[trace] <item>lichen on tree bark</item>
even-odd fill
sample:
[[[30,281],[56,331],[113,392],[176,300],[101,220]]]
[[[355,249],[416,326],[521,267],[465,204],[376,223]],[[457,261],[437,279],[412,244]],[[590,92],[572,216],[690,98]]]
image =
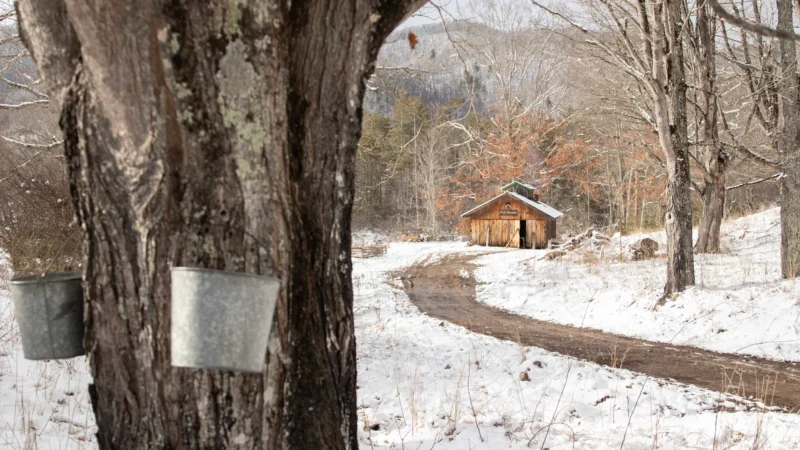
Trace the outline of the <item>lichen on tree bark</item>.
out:
[[[359,136],[364,85],[385,36],[423,0],[387,2],[377,0],[235,1],[20,0],[18,8],[22,32],[56,101],[62,106],[62,124],[74,205],[84,234],[84,271],[86,307],[86,346],[95,385],[90,388],[101,448],[357,448],[355,400],[356,363],[349,256],[350,211],[353,192],[353,157]],[[282,286],[264,375],[257,375],[171,368],[169,364],[169,268],[178,264],[282,276]]]

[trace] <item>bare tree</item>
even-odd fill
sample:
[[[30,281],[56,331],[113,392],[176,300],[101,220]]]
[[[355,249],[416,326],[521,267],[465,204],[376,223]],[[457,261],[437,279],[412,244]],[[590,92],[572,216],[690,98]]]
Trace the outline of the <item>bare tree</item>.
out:
[[[582,33],[585,43],[603,54],[602,60],[613,65],[634,79],[648,98],[649,108],[640,110],[643,117],[657,132],[667,174],[667,194],[665,218],[667,237],[667,281],[665,287],[665,296],[680,291],[694,284],[694,269],[692,245],[692,212],[690,192],[689,150],[686,103],[686,86],[683,35],[686,18],[682,1],[660,2],[645,0],[606,0],[584,3],[584,7],[600,31],[591,31],[566,16],[532,0],[534,4],[565,20]]]
[[[548,28],[544,16],[524,0],[486,0],[470,2],[469,15],[458,19],[463,25],[463,32],[456,35],[454,45],[464,58],[473,61],[486,69],[490,75],[491,90],[495,97],[496,124],[500,132],[513,138],[520,119],[533,113],[548,114],[565,91],[566,82],[561,76],[564,55],[557,52],[555,42],[557,38]]]
[[[782,159],[781,194],[781,263],[782,275],[787,278],[793,278],[800,275],[800,147],[800,82],[797,75],[797,54],[795,39],[781,39],[779,45],[781,79],[779,83],[780,101],[783,124],[778,140],[778,149]],[[777,30],[785,34],[794,33],[792,0],[776,0],[778,16]]]
[[[350,256],[350,213],[353,197],[354,154],[360,132],[364,86],[384,37],[423,1],[340,0],[203,2],[107,0],[19,0],[18,9],[23,35],[49,88],[50,98],[60,106],[74,206],[83,231],[87,350],[94,384],[90,388],[101,448],[250,448],[254,449],[357,448],[356,371]],[[282,286],[264,375],[171,368],[169,351],[170,305],[169,269],[177,264],[281,276]]]
[[[776,101],[772,105],[779,104],[780,110],[773,109],[772,120],[774,141],[780,156],[779,164],[781,171],[778,177],[781,188],[781,265],[782,275],[788,279],[800,275],[800,226],[797,222],[800,218],[800,198],[797,194],[800,189],[800,149],[797,144],[800,140],[800,83],[797,76],[797,59],[796,42],[800,37],[794,31],[793,9],[800,9],[800,4],[787,0],[775,0],[778,19],[776,28],[763,24],[758,9],[758,2],[754,0],[752,4],[754,9],[755,21],[749,20],[734,6],[734,14],[728,11],[720,5],[717,0],[709,0],[710,4],[723,19],[737,26],[756,34],[760,43],[763,35],[778,38],[778,52],[780,56],[778,81],[774,84]],[[759,158],[766,163],[772,163],[764,158]],[[757,181],[759,182],[773,178],[768,177]]]
[[[703,210],[694,251],[700,253],[718,253],[720,249],[720,231],[724,213],[726,189],[725,176],[730,154],[723,149],[719,141],[717,76],[716,63],[716,22],[713,10],[707,1],[700,0],[696,6],[695,31],[688,40],[691,44],[694,80],[697,84],[694,90],[696,130],[695,136],[697,152],[695,159],[702,173],[703,184],[697,188],[703,202]]]

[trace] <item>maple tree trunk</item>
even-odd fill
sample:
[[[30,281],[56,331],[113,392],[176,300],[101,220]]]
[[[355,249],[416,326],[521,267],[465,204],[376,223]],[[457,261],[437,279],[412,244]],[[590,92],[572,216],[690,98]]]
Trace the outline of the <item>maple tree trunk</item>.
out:
[[[723,152],[719,144],[717,120],[717,107],[715,50],[716,46],[713,10],[706,0],[698,6],[696,22],[699,48],[700,94],[700,112],[702,125],[698,130],[698,138],[700,145],[699,157],[704,174],[703,209],[695,249],[696,253],[718,253],[720,249],[720,232],[724,211],[726,193],[725,188],[725,172],[727,164],[727,154]]]
[[[690,189],[691,184],[689,162],[688,125],[686,114],[686,83],[685,79],[682,29],[683,25],[682,7],[680,2],[653,3],[654,17],[654,34],[656,38],[653,45],[657,52],[666,45],[670,50],[664,54],[665,62],[654,57],[657,70],[656,78],[657,82],[666,86],[666,93],[654,88],[656,95],[654,99],[660,145],[664,151],[667,174],[667,188],[665,220],[667,255],[667,278],[664,290],[664,297],[683,290],[694,283],[694,268],[692,238],[692,207]],[[658,66],[668,61],[667,67]]]
[[[698,228],[698,237],[695,246],[696,253],[719,253],[720,249],[720,233],[723,217],[726,197],[725,182],[725,174],[724,170],[718,168],[710,177],[706,179],[705,189],[702,195],[703,205],[703,215]]]
[[[782,277],[793,278],[800,275],[800,107],[800,87],[797,76],[796,44],[794,40],[780,39],[779,44],[781,75],[779,84],[781,108],[783,119],[783,128],[778,135],[778,149],[781,155],[783,175],[780,179],[781,195],[781,265]],[[788,0],[777,0],[778,18],[777,29],[794,33],[792,1]]]
[[[695,283],[692,238],[692,216],[690,191],[688,187],[690,182],[689,175],[688,150],[677,152],[677,158],[666,157],[668,178],[667,183],[667,197],[665,219],[665,224],[667,239],[667,279],[664,294],[672,294],[678,292]]]
[[[61,112],[73,202],[84,236],[85,343],[94,382],[90,389],[101,449],[225,448],[282,449],[357,449],[356,366],[350,258],[350,215],[353,197],[354,154],[360,131],[364,85],[384,38],[410,12],[423,4],[418,0],[384,2],[377,0],[236,1],[22,0],[17,4],[22,34]],[[282,284],[264,373],[251,375],[170,367],[170,274],[171,266],[193,266],[281,276]]]

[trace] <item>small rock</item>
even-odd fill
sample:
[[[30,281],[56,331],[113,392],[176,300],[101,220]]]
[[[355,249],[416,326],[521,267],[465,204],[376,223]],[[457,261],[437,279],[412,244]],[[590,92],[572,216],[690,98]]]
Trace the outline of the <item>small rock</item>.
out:
[[[643,238],[630,245],[630,248],[633,254],[633,260],[638,261],[653,258],[660,247],[657,242],[650,238]]]
[[[533,365],[539,368],[543,368],[543,364],[539,361],[538,360],[533,362]]]
[[[451,365],[449,364],[447,364],[444,369],[450,369],[451,367]]]
[[[527,372],[521,372],[520,375],[520,381],[530,381],[530,380],[529,376]]]

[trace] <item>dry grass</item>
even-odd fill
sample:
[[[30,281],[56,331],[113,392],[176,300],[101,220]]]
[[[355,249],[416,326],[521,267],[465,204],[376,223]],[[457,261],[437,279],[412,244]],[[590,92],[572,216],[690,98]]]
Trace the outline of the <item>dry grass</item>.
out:
[[[0,267],[0,271],[8,272],[9,268],[18,276],[57,271],[77,270],[80,263],[81,242],[80,231],[73,223],[73,213],[69,198],[69,185],[60,146],[48,149],[32,148],[2,148],[0,152],[0,167],[9,168],[0,175],[2,186],[0,190],[0,247],[8,252],[9,260],[5,267]]]
[[[11,267],[6,254],[0,249],[0,290],[8,290],[8,281],[10,280],[12,272]]]

